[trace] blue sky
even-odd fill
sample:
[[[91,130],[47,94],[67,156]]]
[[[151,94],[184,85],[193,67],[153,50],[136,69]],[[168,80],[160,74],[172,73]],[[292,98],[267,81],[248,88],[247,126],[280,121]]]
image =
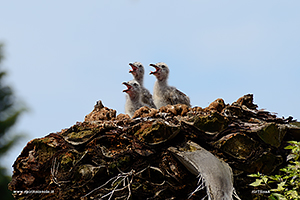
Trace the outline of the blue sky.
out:
[[[299,91],[300,81],[300,25],[299,0],[282,1],[274,0],[257,1],[259,0],[245,1],[232,0],[224,1],[193,0],[187,1],[165,0],[142,1],[138,0],[106,1],[100,0],[80,1],[76,0],[50,1],[27,0],[21,1],[2,2],[0,9],[0,42],[5,43],[5,58],[2,67],[8,71],[6,82],[12,85],[18,98],[26,103],[29,110],[19,121],[14,131],[24,133],[28,136],[18,144],[3,161],[10,167],[28,141],[71,126],[78,121],[83,121],[85,115],[92,110],[95,102],[101,99],[104,105],[117,110],[118,114],[124,113],[125,95],[122,91],[125,87],[121,83],[132,79],[128,63],[138,61],[143,63],[146,71],[145,85],[151,92],[156,78],[147,74],[154,68],[149,67],[149,63],[166,62],[170,69],[169,84],[175,86],[190,96],[192,105],[205,107],[218,98],[223,98],[226,103],[231,103],[247,93],[253,93],[258,106],[277,113],[279,117],[291,115],[300,121]]]

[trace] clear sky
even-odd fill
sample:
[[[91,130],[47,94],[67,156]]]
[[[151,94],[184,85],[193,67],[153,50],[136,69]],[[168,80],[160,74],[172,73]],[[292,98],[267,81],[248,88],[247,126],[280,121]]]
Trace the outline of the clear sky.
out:
[[[24,133],[28,136],[18,144],[3,161],[9,168],[28,141],[71,126],[78,121],[83,121],[86,114],[90,112],[97,100],[101,100],[105,106],[116,109],[118,113],[124,113],[125,95],[122,91],[126,87],[120,83],[132,79],[128,63],[138,61],[143,63],[146,71],[145,85],[152,93],[155,77],[147,74],[153,69],[149,63],[166,62],[170,69],[169,83],[189,95],[193,106],[205,107],[218,98],[223,98],[226,103],[231,103],[247,93],[253,93],[255,101],[260,107],[277,113],[279,117],[292,116],[300,121],[299,91],[300,81],[300,0],[262,0],[230,0],[224,1],[196,0],[183,1],[173,0],[119,0],[111,1],[97,0],[81,1],[77,0],[51,1],[30,0],[22,1],[1,1],[0,14],[0,42],[5,44],[5,58],[3,66],[8,72],[6,82],[12,86],[18,98],[26,103],[29,110],[19,121],[14,131]]]

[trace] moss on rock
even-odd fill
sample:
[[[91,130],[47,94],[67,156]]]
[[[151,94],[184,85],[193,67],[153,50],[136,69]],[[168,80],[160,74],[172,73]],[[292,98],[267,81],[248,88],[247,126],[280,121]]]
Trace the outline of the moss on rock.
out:
[[[277,148],[280,146],[283,139],[287,131],[285,126],[283,124],[283,126],[278,124],[272,123],[267,123],[261,130],[257,132],[257,134],[264,142]]]

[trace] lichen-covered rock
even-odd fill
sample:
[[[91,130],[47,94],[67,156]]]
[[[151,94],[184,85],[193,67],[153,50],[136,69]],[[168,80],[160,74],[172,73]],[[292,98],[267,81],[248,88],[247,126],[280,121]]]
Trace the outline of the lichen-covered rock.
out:
[[[145,106],[143,107],[139,108],[141,109],[136,110],[133,116],[133,118],[135,118],[142,117],[140,118],[152,117],[152,118],[156,116],[157,112],[158,112],[157,109],[151,108]]]
[[[26,146],[13,165],[14,169],[12,180],[9,185],[9,189],[17,192],[13,193],[16,199],[87,199],[133,199],[137,200],[154,199],[186,199],[197,187],[198,179],[183,166],[167,149],[172,146],[179,146],[189,140],[193,141],[230,165],[234,174],[234,186],[241,199],[253,199],[249,185],[253,180],[248,178],[246,174],[259,172],[269,174],[278,170],[281,164],[286,162],[287,152],[284,148],[286,141],[293,140],[299,138],[300,123],[295,121],[290,117],[286,119],[279,118],[265,110],[258,110],[253,101],[253,95],[249,94],[242,97],[231,105],[225,104],[223,99],[217,99],[206,108],[196,107],[190,108],[185,105],[170,105],[157,109],[143,107],[136,111],[132,118],[124,114],[116,115],[116,111],[103,106],[102,102],[98,101],[91,113],[86,116],[84,122],[79,122],[69,128],[56,133],[52,133],[42,138],[32,140]],[[201,199],[206,195],[206,191],[199,191],[192,195],[190,199]],[[45,191],[42,193],[29,193],[24,191]]]
[[[187,120],[189,122],[194,126],[200,130],[214,134],[213,133],[221,132],[226,128],[227,128],[229,121],[226,117],[217,112],[213,112],[205,116],[197,115]]]
[[[225,107],[225,103],[223,99],[219,98],[217,99],[213,102],[206,108],[205,109],[204,111],[216,111],[221,113],[222,111]]]
[[[160,113],[166,113],[172,116],[180,115],[182,116],[186,115],[189,110],[190,110],[189,106],[188,106],[184,104],[175,104],[177,105],[172,105],[162,106],[159,110]]]
[[[156,120],[154,121],[149,123],[145,123],[135,134],[139,139],[140,140],[146,143],[151,145],[160,144],[175,137],[179,132],[180,131],[180,127],[175,125],[171,125],[171,124],[163,120]]]
[[[263,152],[256,160],[252,161],[250,165],[241,165],[243,170],[249,173],[254,173],[259,172],[265,174],[269,174],[273,172],[277,167],[283,163],[283,159],[281,155],[274,155],[273,153],[269,152]]]
[[[244,96],[239,98],[236,103],[237,104],[241,106],[243,105],[250,109],[256,109],[258,106],[257,105],[253,103],[253,94],[246,94],[248,95],[244,95]]]
[[[286,126],[288,134],[292,135],[298,142],[300,139],[300,122],[292,122],[287,125]]]
[[[52,160],[56,153],[64,150],[70,148],[70,146],[60,135],[52,133],[47,136],[43,138],[31,140],[23,150],[13,165],[14,169],[14,173],[13,178],[9,186],[10,190],[19,191],[23,191],[23,193],[16,193],[14,197],[18,199],[20,198],[25,199],[30,199],[33,193],[26,194],[25,191],[32,190],[46,191],[47,190],[55,190],[55,188],[51,186],[51,173],[49,166],[51,166]],[[44,195],[41,199],[47,199],[48,195],[54,195],[49,193]]]
[[[287,129],[285,125],[278,124],[272,123],[267,123],[257,132],[258,136],[266,143],[278,148],[281,144],[284,137],[287,131]]]
[[[89,141],[93,137],[96,135],[96,131],[91,129],[92,128],[83,128],[83,127],[78,125],[74,125],[69,129],[68,130],[61,133],[61,136],[69,143],[73,145],[78,145],[83,144]]]
[[[98,101],[97,101],[92,112],[85,116],[85,121],[87,122],[103,120],[110,120],[116,117],[116,110],[110,109],[106,107],[105,108],[100,100]]]
[[[213,143],[214,146],[219,149],[233,157],[237,159],[242,159],[246,160],[247,159],[252,155],[254,154],[258,147],[258,142],[249,137],[245,134],[241,133],[233,133],[228,135],[227,135],[222,138],[216,142]]]

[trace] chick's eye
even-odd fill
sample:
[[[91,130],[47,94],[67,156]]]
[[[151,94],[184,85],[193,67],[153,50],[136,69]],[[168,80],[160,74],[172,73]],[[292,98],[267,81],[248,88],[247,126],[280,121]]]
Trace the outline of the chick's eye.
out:
[[[138,84],[136,83],[132,84],[135,86],[138,86]]]
[[[165,68],[165,65],[162,65],[162,68]]]

